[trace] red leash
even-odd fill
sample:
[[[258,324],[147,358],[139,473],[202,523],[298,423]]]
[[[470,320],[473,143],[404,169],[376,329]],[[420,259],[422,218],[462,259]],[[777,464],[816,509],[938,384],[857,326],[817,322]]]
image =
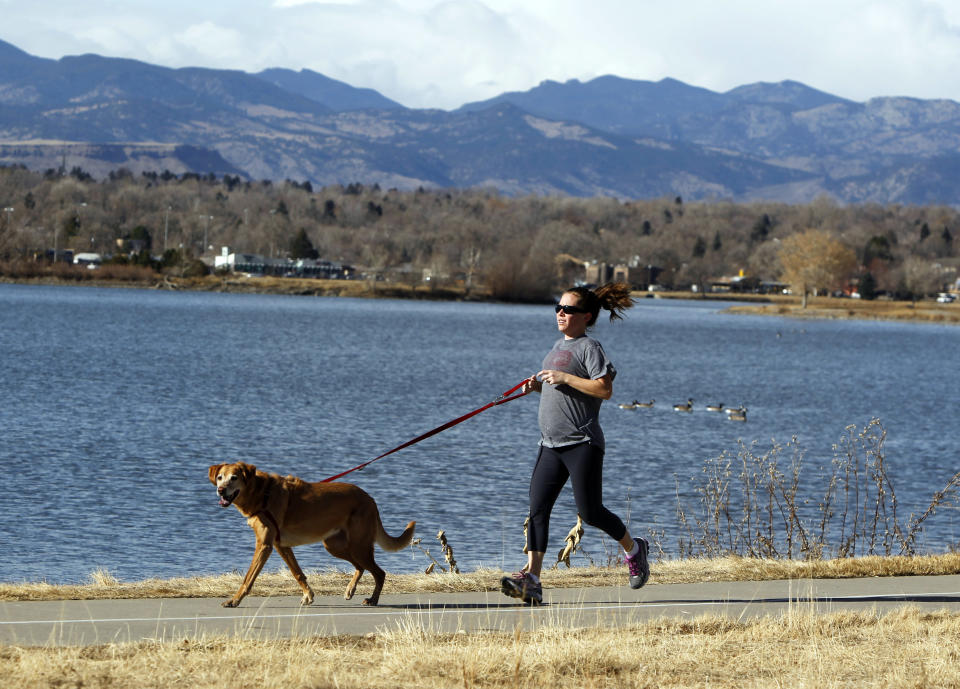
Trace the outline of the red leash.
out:
[[[518,384],[500,395],[493,401],[471,412],[444,424],[432,430],[402,444],[366,462],[338,474],[322,480],[321,482],[330,482],[340,478],[354,471],[362,469],[368,465],[384,457],[416,443],[462,422],[492,407],[500,405],[524,396],[529,392],[511,395],[520,388],[530,379],[525,379]]]

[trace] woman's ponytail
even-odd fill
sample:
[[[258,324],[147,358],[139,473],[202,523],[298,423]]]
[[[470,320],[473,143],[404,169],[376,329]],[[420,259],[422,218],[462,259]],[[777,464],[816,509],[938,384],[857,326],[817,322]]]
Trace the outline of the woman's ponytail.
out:
[[[610,322],[623,318],[623,312],[634,305],[634,301],[630,294],[631,290],[629,284],[623,282],[607,283],[593,290],[583,287],[573,287],[564,292],[578,296],[578,304],[592,315],[587,327],[594,325],[602,307],[610,312]]]

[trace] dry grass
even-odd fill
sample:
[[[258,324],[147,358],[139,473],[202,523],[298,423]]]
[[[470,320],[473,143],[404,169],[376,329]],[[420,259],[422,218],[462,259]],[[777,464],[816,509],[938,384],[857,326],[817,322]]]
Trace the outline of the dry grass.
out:
[[[463,687],[467,688],[584,687],[960,687],[960,616],[944,612],[926,613],[911,608],[881,616],[866,612],[819,615],[801,605],[781,616],[742,622],[712,615],[688,620],[659,620],[623,628],[579,628],[555,625],[531,631],[435,634],[402,625],[362,637],[307,637],[276,641],[257,641],[224,637],[58,648],[0,646],[0,672],[6,686],[22,688],[59,687],[138,689],[161,687],[264,689],[299,687],[335,687],[371,689],[402,687]]]
[[[717,581],[751,581],[808,578],[838,578],[960,574],[960,553],[953,552],[938,555],[881,557],[877,556],[809,561],[749,558],[733,556],[717,558],[690,558],[655,562],[651,569],[651,584],[666,584]],[[91,574],[89,582],[81,585],[56,585],[41,583],[0,583],[0,601],[78,600],[152,598],[230,598],[239,586],[243,575],[236,573],[217,576],[121,582],[101,569]],[[481,592],[499,590],[499,579],[505,573],[492,569],[481,569],[466,573],[389,574],[383,593]],[[543,585],[549,588],[571,588],[597,586],[624,586],[627,582],[626,569],[619,567],[575,567],[544,570]],[[300,592],[289,571],[263,571],[257,580],[252,593],[258,596],[299,596]],[[317,595],[341,595],[351,575],[347,571],[307,571],[310,583]]]
[[[432,286],[416,284],[373,282],[366,280],[342,280],[276,277],[247,277],[241,274],[219,275],[208,275],[201,277],[182,277],[156,274],[148,269],[134,266],[104,266],[94,271],[66,265],[54,267],[40,265],[28,272],[24,270],[15,271],[0,263],[0,281],[27,284],[80,285],[100,287],[134,287],[148,289],[312,296],[338,296],[362,298],[407,298],[429,300],[442,300],[487,299],[489,295],[476,290],[468,297],[462,288],[454,286]]]
[[[915,303],[907,301],[899,301],[843,299],[822,297],[810,298],[806,309],[801,308],[799,297],[778,297],[770,304],[735,305],[726,309],[727,313],[737,314],[770,315],[802,318],[837,319],[899,320],[951,324],[960,324],[960,303],[942,304],[932,301],[923,301]]]

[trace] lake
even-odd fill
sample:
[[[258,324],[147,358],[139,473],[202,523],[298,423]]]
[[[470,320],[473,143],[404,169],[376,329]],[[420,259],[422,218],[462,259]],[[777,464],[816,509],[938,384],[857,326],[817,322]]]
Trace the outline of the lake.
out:
[[[80,583],[100,568],[125,581],[246,571],[253,552],[253,535],[235,508],[221,509],[206,473],[209,464],[242,460],[266,470],[315,481],[343,471],[485,404],[535,371],[557,335],[551,306],[168,292],[127,289],[0,285],[0,351],[3,357],[0,463],[5,472],[0,582]],[[874,321],[806,321],[722,314],[726,303],[641,299],[622,323],[600,322],[593,331],[618,369],[614,395],[601,414],[607,440],[604,501],[640,534],[652,526],[664,530],[669,551],[679,491],[689,496],[706,461],[755,441],[760,449],[796,436],[810,466],[828,465],[845,427],[879,418],[887,431],[886,458],[902,516],[921,511],[959,468],[956,448],[960,327]],[[537,450],[536,396],[493,408],[347,477],[375,496],[387,531],[394,534],[415,518],[423,546],[442,562],[436,532],[445,530],[462,571],[488,565],[513,571],[521,565],[527,484]],[[960,541],[955,507],[940,511],[923,532],[921,551],[940,552]],[[550,549],[559,550],[576,517],[571,494],[565,490],[554,512]],[[376,554],[387,572],[419,572],[430,563],[421,550]],[[314,546],[304,546],[297,555],[307,569],[349,566]],[[749,408],[746,424],[703,410],[708,401]],[[582,544],[600,560],[612,545],[589,527]],[[622,411],[615,403],[656,398],[653,409]],[[672,405],[694,398],[695,413],[674,413]],[[284,566],[275,556],[267,570]]]

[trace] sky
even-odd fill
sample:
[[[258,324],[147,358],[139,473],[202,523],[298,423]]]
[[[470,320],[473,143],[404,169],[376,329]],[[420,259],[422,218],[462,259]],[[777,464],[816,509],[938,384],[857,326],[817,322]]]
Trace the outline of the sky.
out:
[[[87,53],[134,59],[168,67],[203,67],[257,72],[267,68],[309,69],[358,87],[372,88],[407,107],[452,109],[508,91],[525,91],[544,81],[588,80],[610,74],[629,79],[656,81],[667,77],[720,92],[749,83],[794,80],[840,97],[862,102],[878,95],[960,100],[960,0],[339,0],[84,0],[0,0],[0,39],[36,56],[56,59]]]

